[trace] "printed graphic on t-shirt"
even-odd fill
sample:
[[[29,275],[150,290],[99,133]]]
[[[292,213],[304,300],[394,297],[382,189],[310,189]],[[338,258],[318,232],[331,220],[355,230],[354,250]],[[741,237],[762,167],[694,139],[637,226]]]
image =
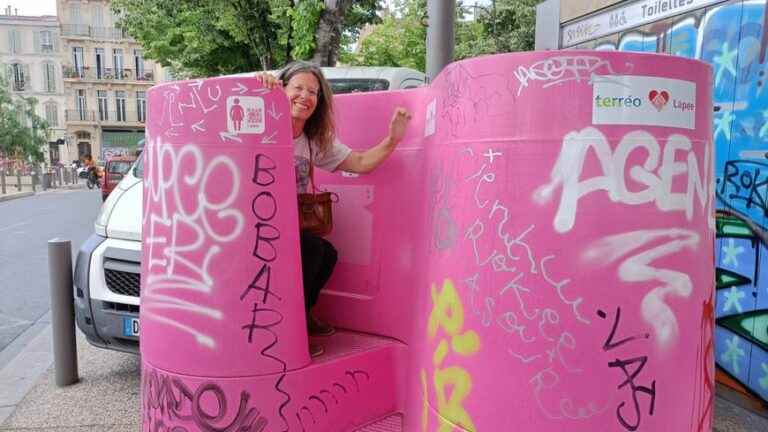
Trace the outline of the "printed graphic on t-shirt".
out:
[[[229,133],[240,134],[248,134],[246,133],[260,134],[264,132],[265,128],[265,111],[263,98],[251,96],[231,96],[227,98],[227,125]]]
[[[310,188],[309,183],[309,169],[310,163],[309,159],[301,156],[295,155],[296,184],[297,192],[300,193],[308,193]]]

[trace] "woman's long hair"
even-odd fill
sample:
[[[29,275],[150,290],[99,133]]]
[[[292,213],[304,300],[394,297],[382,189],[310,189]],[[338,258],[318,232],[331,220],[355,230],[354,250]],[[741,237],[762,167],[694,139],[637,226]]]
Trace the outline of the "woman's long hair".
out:
[[[278,77],[286,87],[291,78],[298,73],[312,73],[316,78],[320,86],[317,104],[315,110],[306,123],[304,127],[304,132],[307,136],[310,142],[314,142],[319,148],[320,152],[327,152],[332,146],[335,136],[335,127],[333,119],[332,91],[320,68],[314,64],[303,61],[294,61],[283,68],[278,75]]]

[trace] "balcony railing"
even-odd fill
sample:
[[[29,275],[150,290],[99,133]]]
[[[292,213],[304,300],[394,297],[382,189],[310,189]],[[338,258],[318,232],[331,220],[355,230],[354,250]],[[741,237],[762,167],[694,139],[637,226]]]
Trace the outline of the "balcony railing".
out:
[[[117,27],[96,27],[87,25],[67,24],[62,24],[62,36],[77,37],[87,37],[97,39],[120,40],[132,40],[132,39],[125,29]]]
[[[140,113],[136,111],[109,111],[107,112],[99,111],[99,122],[103,124],[114,124],[137,123],[144,123],[146,120],[146,111],[143,115],[139,115]]]
[[[123,69],[103,68],[100,70],[90,67],[83,67],[79,69],[69,66],[63,66],[63,72],[64,78],[71,79],[114,81],[154,81],[154,74],[150,71],[146,71],[140,76],[136,77],[133,69]]]
[[[13,91],[23,91],[30,90],[30,82],[28,81],[17,81],[15,80],[11,82],[11,87]]]
[[[96,122],[95,112],[91,110],[65,110],[65,117],[67,122]]]

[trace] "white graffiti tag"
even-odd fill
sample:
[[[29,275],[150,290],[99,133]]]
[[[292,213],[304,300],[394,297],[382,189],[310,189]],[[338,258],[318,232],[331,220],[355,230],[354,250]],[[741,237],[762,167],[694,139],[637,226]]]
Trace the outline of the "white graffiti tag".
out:
[[[545,88],[565,82],[571,81],[582,82],[590,82],[596,74],[611,75],[615,73],[607,60],[594,56],[556,56],[535,63],[529,67],[519,66],[514,73],[520,84],[517,93],[518,97],[524,88],[528,86],[530,81],[541,81],[545,83],[541,87]]]
[[[646,294],[641,303],[641,313],[645,321],[653,327],[660,345],[665,346],[673,342],[678,334],[678,324],[674,312],[666,302],[667,295],[687,298],[691,295],[693,287],[690,277],[684,273],[670,269],[650,266],[652,262],[678,253],[685,249],[696,250],[700,241],[700,235],[690,230],[672,228],[674,229],[640,230],[606,237],[591,244],[584,253],[584,259],[590,262],[606,264],[616,261],[635,251],[653,244],[657,245],[625,258],[618,267],[618,276],[621,281],[630,283],[653,282],[661,283]]]
[[[614,152],[603,134],[593,127],[569,133],[564,139],[559,156],[551,172],[549,183],[536,189],[532,198],[540,205],[550,201],[556,188],[562,186],[562,192],[553,227],[560,233],[569,232],[575,224],[579,200],[593,192],[604,190],[611,201],[631,205],[638,205],[653,202],[660,211],[684,211],[687,219],[691,220],[694,213],[696,196],[701,210],[707,214],[710,203],[710,169],[703,171],[707,178],[702,178],[695,152],[689,139],[683,135],[674,134],[669,137],[662,152],[660,145],[652,135],[644,131],[633,131],[623,137]],[[601,173],[582,180],[584,166],[590,149],[598,159]],[[647,155],[642,165],[627,166],[631,154],[636,150],[641,150]],[[685,193],[673,192],[674,177],[687,175]],[[630,190],[627,185],[626,170],[633,182],[646,187],[640,191]],[[710,166],[710,149],[705,147],[704,166]],[[683,160],[677,161],[677,152],[685,154]]]
[[[144,226],[148,231],[145,242],[147,250],[149,274],[142,295],[142,319],[155,320],[192,335],[199,344],[211,348],[215,347],[215,341],[202,329],[198,329],[165,315],[161,310],[173,309],[218,320],[224,318],[221,311],[182,299],[175,294],[180,292],[210,294],[214,282],[209,272],[211,263],[221,250],[221,244],[236,239],[243,231],[245,219],[243,214],[232,206],[239,193],[240,171],[231,158],[220,155],[206,161],[200,148],[190,144],[177,149],[158,140],[147,144],[149,156],[144,183],[145,203],[143,216]],[[215,183],[224,183],[226,194],[213,199],[208,193]]]

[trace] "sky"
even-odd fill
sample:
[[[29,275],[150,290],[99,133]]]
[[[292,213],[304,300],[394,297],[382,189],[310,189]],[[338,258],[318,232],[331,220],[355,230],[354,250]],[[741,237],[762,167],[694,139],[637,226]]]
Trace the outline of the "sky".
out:
[[[0,0],[0,12],[4,12],[5,8],[9,5],[13,8],[18,10],[19,15],[35,16],[38,15],[56,15],[56,0]]]

